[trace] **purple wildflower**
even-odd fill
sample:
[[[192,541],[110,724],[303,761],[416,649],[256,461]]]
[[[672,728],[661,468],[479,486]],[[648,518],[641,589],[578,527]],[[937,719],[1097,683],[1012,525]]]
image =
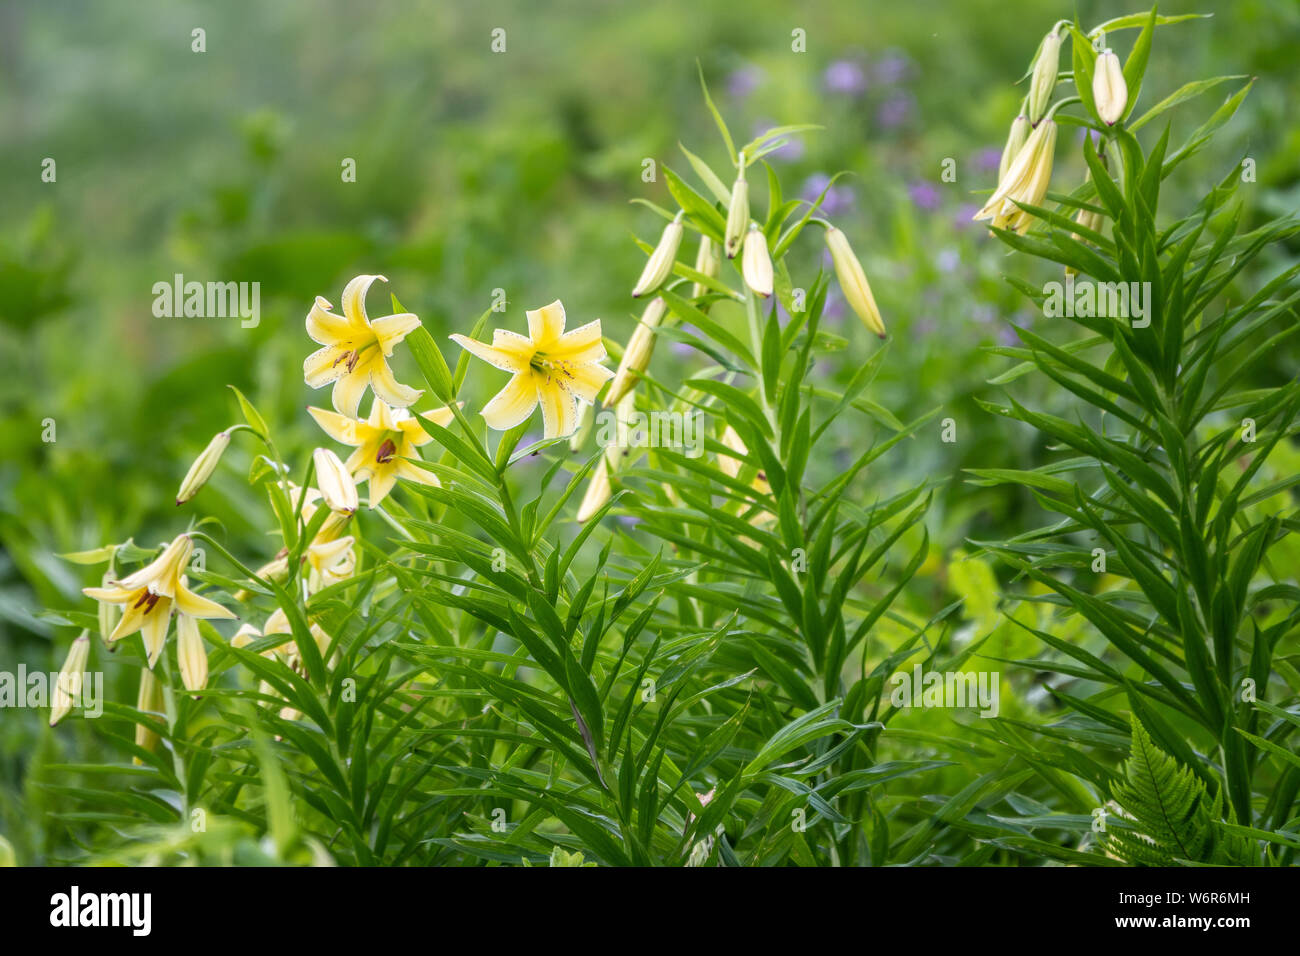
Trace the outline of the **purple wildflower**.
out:
[[[836,60],[825,70],[823,81],[827,91],[831,93],[852,96],[859,96],[866,90],[867,84],[866,73],[859,64],[850,60]]]

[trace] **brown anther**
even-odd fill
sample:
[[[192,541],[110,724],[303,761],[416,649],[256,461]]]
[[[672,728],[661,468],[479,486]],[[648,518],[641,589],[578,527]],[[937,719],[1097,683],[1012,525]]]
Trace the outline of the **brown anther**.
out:
[[[381,464],[386,464],[392,460],[396,451],[396,447],[391,439],[386,439],[379,448],[376,455],[376,461]]]
[[[158,602],[160,596],[146,590],[133,607],[138,608],[147,604],[145,611],[146,615],[152,611]]]

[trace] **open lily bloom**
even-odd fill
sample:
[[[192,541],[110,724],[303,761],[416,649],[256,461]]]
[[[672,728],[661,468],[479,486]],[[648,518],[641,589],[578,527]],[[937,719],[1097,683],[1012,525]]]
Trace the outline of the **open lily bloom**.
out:
[[[323,346],[304,361],[304,378],[309,387],[318,388],[333,382],[332,403],[340,414],[355,418],[367,384],[372,388],[376,396],[391,405],[405,407],[416,401],[423,392],[398,383],[387,361],[395,346],[421,323],[414,314],[400,313],[371,321],[366,314],[364,300],[370,286],[375,280],[388,281],[381,275],[360,275],[350,281],[343,292],[342,315],[332,312],[330,303],[322,297],[317,298],[306,319],[306,329],[311,338]]]
[[[435,486],[439,483],[433,474],[405,459],[418,458],[415,448],[432,441],[418,420],[403,408],[392,408],[377,397],[373,403],[369,420],[363,421],[314,407],[307,409],[326,433],[340,443],[356,447],[345,464],[358,482],[368,481],[369,507],[374,508],[389,494],[398,478]],[[448,425],[454,417],[451,409],[445,407],[420,414],[439,425]]]
[[[189,536],[182,534],[172,541],[158,558],[145,567],[122,579],[104,587],[84,588],[83,593],[99,601],[123,606],[123,615],[108,639],[111,643],[140,631],[147,649],[149,666],[153,667],[163,647],[173,604],[178,612],[196,618],[215,618],[232,619],[236,616],[223,606],[190,590],[182,573],[193,551],[193,543]]]
[[[564,331],[566,319],[563,305],[558,300],[542,308],[526,312],[530,332],[527,337],[504,329],[495,330],[491,345],[457,334],[451,335],[452,339],[475,356],[514,375],[505,387],[485,405],[481,413],[490,428],[506,431],[526,420],[539,403],[543,408],[545,439],[571,435],[578,425],[578,402],[594,403],[597,393],[614,372],[600,363],[606,358],[599,319],[568,332]]]

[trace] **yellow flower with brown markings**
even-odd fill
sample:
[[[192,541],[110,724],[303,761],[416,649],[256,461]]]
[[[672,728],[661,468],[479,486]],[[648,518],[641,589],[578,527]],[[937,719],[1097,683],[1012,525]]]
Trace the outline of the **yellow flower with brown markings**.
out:
[[[327,434],[341,443],[356,448],[344,465],[358,483],[366,480],[368,487],[369,508],[375,508],[386,498],[399,478],[434,486],[439,485],[436,476],[406,459],[419,459],[415,449],[433,440],[416,418],[403,408],[393,408],[376,397],[368,420],[362,421],[334,412],[312,407],[307,410]],[[439,425],[449,425],[454,413],[446,407],[422,414]]]
[[[450,338],[475,356],[513,375],[505,387],[484,406],[480,413],[490,428],[505,431],[525,421],[540,403],[543,413],[545,439],[567,437],[577,428],[579,402],[592,404],[601,388],[615,373],[600,363],[606,358],[599,318],[566,333],[566,317],[562,303],[558,300],[542,308],[526,312],[530,334],[526,336],[504,329],[495,330],[491,345],[455,333]]]
[[[234,619],[235,615],[223,606],[190,590],[182,573],[193,551],[193,543],[188,534],[176,536],[158,558],[145,567],[124,578],[104,587],[83,589],[83,593],[99,601],[123,606],[123,615],[108,638],[111,643],[141,631],[148,654],[149,668],[153,667],[164,645],[173,604],[178,613],[205,619]]]
[[[421,322],[414,314],[402,313],[371,320],[365,310],[365,295],[374,280],[387,281],[384,276],[360,275],[349,282],[343,293],[341,315],[331,312],[332,305],[322,297],[317,298],[306,318],[307,333],[323,347],[304,360],[305,383],[315,389],[333,382],[332,403],[338,412],[351,418],[356,418],[361,398],[369,384],[378,399],[398,408],[414,404],[422,392],[397,382],[387,360],[395,348]]]

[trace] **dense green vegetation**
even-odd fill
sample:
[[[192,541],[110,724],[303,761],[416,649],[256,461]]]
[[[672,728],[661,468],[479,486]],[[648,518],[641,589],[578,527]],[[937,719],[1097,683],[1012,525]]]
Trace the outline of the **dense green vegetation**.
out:
[[[22,864],[105,861],[218,863],[799,865],[1290,864],[1300,843],[1295,505],[1295,363],[1300,135],[1291,119],[1300,10],[1285,0],[1197,4],[1166,23],[1114,3],[947,3],[938,8],[695,4],[468,7],[399,4],[93,5],[45,1],[0,11],[0,108],[9,147],[0,154],[0,402],[0,671],[56,672],[86,630],[90,671],[104,673],[103,717],[74,712],[51,729],[48,705],[4,708],[0,733],[0,848]],[[516,427],[487,428],[480,413],[508,378],[447,337],[529,331],[525,313],[561,299],[570,331],[598,318],[615,370],[653,294],[667,313],[622,411],[700,413],[700,456],[661,446],[606,457],[598,428],[552,441],[539,411]],[[424,460],[374,509],[375,473],[348,520],[295,490],[330,483],[315,447],[351,452],[306,406],[330,410],[330,392],[304,384],[308,311],[359,275],[382,274],[364,302],[371,320],[408,310],[420,318],[388,360],[431,442],[366,455]],[[132,574],[185,532],[203,554],[188,583],[239,617],[195,624],[208,664],[201,695],[175,618],[150,686],[142,638],[104,641],[113,624],[81,590]],[[1044,33],[1077,13],[1079,33],[1063,28],[1050,189],[979,223]],[[1150,324],[1055,312],[1047,289],[1069,268],[1079,282],[1149,283]],[[738,164],[774,273],[770,299],[737,257],[700,276],[696,248],[725,242]],[[159,317],[156,286],[188,280],[259,283],[258,317]],[[914,676],[977,674],[997,691],[992,707],[899,705]],[[1093,27],[1132,13],[1105,33],[1127,80],[1126,117],[1108,127],[1093,97]],[[662,231],[681,212],[675,274],[649,296],[630,295]],[[826,237],[831,223],[849,240],[889,334],[880,341]],[[183,477],[214,435],[239,423],[227,451],[194,499],[175,505]]]

